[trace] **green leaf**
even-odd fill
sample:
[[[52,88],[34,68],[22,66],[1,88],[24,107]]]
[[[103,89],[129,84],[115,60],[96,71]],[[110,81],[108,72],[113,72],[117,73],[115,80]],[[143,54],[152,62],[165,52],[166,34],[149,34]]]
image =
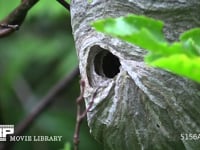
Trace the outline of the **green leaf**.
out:
[[[126,36],[134,34],[139,32],[141,29],[146,28],[151,29],[151,33],[153,33],[152,35],[160,36],[159,37],[159,39],[162,38],[164,39],[162,32],[163,24],[161,21],[159,21],[143,16],[131,15],[129,15],[125,17],[113,18],[109,18],[96,21],[92,23],[92,26],[95,27],[96,30],[99,31],[111,34],[118,36]]]
[[[188,57],[187,55],[181,54],[175,54],[177,55],[172,55],[168,57],[161,57],[152,61],[151,60],[149,61],[147,56],[146,60],[149,64],[155,67],[164,68],[166,70],[173,72],[177,74],[191,79],[195,81],[200,82],[200,57],[192,58]]]
[[[66,0],[69,5],[71,1],[72,0]]]
[[[199,47],[200,45],[200,37],[199,39],[200,35],[200,28],[196,28],[189,30],[180,35],[180,40],[184,42],[188,40],[188,39],[192,39]]]
[[[145,61],[152,66],[162,68],[170,71],[179,75],[187,77],[196,81],[200,82],[200,28],[190,29],[192,30],[187,31],[181,35],[178,42],[170,43],[165,39],[163,32],[163,22],[150,18],[143,16],[132,15],[128,15],[128,16],[116,18],[109,18],[96,21],[91,24],[96,30],[119,38],[127,42],[131,43],[149,51],[148,55],[146,56]]]
[[[193,54],[198,55],[200,56],[200,28],[196,28],[189,30],[185,32],[182,35],[181,33],[180,39],[183,44],[185,48],[186,49],[190,50]]]
[[[68,142],[66,142],[64,146],[64,149],[62,150],[70,150],[71,148],[71,144]]]
[[[168,55],[172,53],[179,53],[183,50],[182,45],[176,43],[172,45],[167,42],[162,31],[163,29],[163,22],[150,18],[143,16],[132,15],[128,15],[128,16],[118,18],[114,19],[115,18],[109,18],[96,21],[92,23],[92,26],[98,31],[114,36],[131,43],[141,47],[142,48],[147,49],[150,51],[156,52],[164,55]]]

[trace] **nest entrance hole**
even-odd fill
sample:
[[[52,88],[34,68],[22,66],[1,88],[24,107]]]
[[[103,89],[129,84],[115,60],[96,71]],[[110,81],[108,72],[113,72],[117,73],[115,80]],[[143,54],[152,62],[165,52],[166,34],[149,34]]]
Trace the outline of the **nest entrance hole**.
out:
[[[114,78],[120,71],[120,67],[121,65],[118,57],[114,55],[110,52],[107,50],[100,47],[98,47],[99,51],[96,55],[94,59],[94,68],[96,73],[101,76],[109,78]]]

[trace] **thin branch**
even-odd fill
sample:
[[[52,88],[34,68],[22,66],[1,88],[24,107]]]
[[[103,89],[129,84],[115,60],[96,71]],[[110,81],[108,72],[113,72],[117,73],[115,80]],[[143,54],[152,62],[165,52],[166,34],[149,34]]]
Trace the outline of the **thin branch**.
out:
[[[31,109],[33,104],[36,104],[36,99],[37,99],[34,94],[32,89],[31,88],[31,87],[24,77],[25,76],[20,75],[19,76],[15,82],[14,82],[12,87],[19,101],[23,107],[26,112],[29,113]]]
[[[76,101],[77,105],[77,111],[76,122],[74,134],[74,140],[73,138],[74,144],[74,150],[78,150],[79,144],[79,139],[80,127],[83,119],[82,115],[83,116],[81,113],[81,103],[82,103],[84,99],[83,95],[84,96],[85,87],[85,83],[82,79],[80,82],[80,88],[81,92],[80,90],[80,95],[77,99]]]
[[[0,21],[0,38],[4,37],[10,34],[19,29],[19,28],[23,22],[28,12],[39,0],[22,0],[19,6],[14,9],[4,20]]]
[[[64,0],[57,0],[59,3],[69,11],[70,11],[70,5]]]
[[[90,101],[88,106],[82,113],[81,110],[81,105],[84,99],[83,94],[84,96],[85,88],[85,83],[82,79],[80,82],[81,92],[80,96],[78,97],[76,101],[77,105],[77,111],[76,124],[74,134],[74,150],[78,150],[79,149],[79,145],[80,139],[79,141],[80,130],[81,124],[87,113],[90,109],[92,106],[94,102],[94,100],[97,94],[97,89],[95,92],[92,97],[91,101]]]
[[[23,135],[25,131],[26,131],[32,126],[34,122],[39,116],[40,115],[55,101],[55,96],[57,95],[63,90],[69,87],[71,82],[73,81],[73,79],[79,75],[79,70],[77,66],[72,72],[63,79],[61,80],[52,87],[49,91],[46,96],[43,97],[43,99],[41,99],[39,103],[27,117],[17,126],[14,135],[16,136]],[[3,149],[1,146],[0,149],[3,150],[7,150],[7,148],[11,146],[12,143],[7,143],[9,144],[3,145]]]
[[[52,87],[44,98],[40,100],[40,102],[30,114],[25,118],[23,122],[18,125],[15,132],[15,135],[20,135],[24,133],[30,127],[40,114],[46,110],[55,99],[53,98],[64,89],[68,88],[70,84],[73,80],[73,79],[79,75],[79,70],[77,66],[72,72],[63,79],[57,83]]]
[[[9,28],[14,30],[18,30],[19,28],[19,26],[18,25],[14,25],[4,24],[0,24],[0,27],[9,29]]]

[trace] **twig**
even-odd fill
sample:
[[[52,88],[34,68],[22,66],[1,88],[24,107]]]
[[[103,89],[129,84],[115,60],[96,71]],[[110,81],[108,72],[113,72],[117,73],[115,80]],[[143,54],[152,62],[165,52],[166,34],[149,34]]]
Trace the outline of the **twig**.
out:
[[[15,131],[14,135],[17,136],[21,135],[26,131],[32,126],[34,122],[38,117],[40,115],[50,106],[51,103],[55,101],[54,97],[59,94],[62,90],[68,88],[70,84],[73,80],[73,79],[79,75],[79,70],[77,66],[72,72],[63,79],[61,80],[52,87],[44,98],[40,100],[40,102],[26,118],[17,126]],[[7,150],[8,147],[11,146],[11,143],[8,144],[3,146],[4,147],[0,150],[4,149]]]
[[[4,37],[12,33],[18,29],[19,29],[19,28],[23,22],[28,12],[39,0],[22,0],[19,6],[14,9],[4,20],[0,21],[0,38]]]
[[[64,0],[56,0],[69,11],[70,11],[70,5]]]
[[[14,82],[12,87],[19,101],[23,107],[26,112],[29,113],[32,107],[33,106],[31,105],[36,103],[36,99],[37,99],[34,94],[32,89],[31,88],[31,87],[24,77],[25,76],[20,75],[19,76],[16,81],[17,82]]]
[[[19,26],[18,25],[14,25],[4,24],[0,24],[0,27],[5,28],[9,28],[14,30],[18,30],[19,28]]]
[[[81,124],[87,113],[90,109],[92,106],[94,102],[94,100],[97,94],[97,89],[95,92],[92,97],[91,101],[90,101],[88,106],[82,113],[81,110],[81,105],[84,99],[83,94],[84,96],[85,88],[85,83],[82,79],[80,82],[81,92],[80,96],[78,97],[76,101],[77,105],[77,112],[76,123],[74,135],[74,150],[78,150],[79,149],[79,145],[80,139],[79,141],[80,130]]]
[[[78,76],[79,72],[79,70],[77,66],[72,72],[63,79],[61,80],[52,87],[47,94],[40,102],[30,114],[26,117],[22,123],[17,126],[15,133],[15,135],[20,135],[24,133],[32,124],[41,113],[44,112],[45,109],[49,107],[51,103],[56,99],[53,98],[65,88],[68,88],[70,84],[73,80],[74,78]]]

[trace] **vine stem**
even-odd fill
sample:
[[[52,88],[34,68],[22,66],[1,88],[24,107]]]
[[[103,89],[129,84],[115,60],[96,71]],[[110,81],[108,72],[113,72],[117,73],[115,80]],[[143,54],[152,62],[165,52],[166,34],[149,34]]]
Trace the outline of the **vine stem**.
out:
[[[95,92],[92,97],[91,101],[90,101],[88,106],[82,113],[81,108],[81,106],[84,100],[85,85],[85,81],[81,80],[80,83],[81,92],[79,97],[78,97],[76,101],[77,105],[77,113],[76,122],[74,134],[74,150],[78,150],[79,149],[80,137],[80,129],[82,122],[85,117],[87,113],[90,109],[92,106],[94,102],[94,100],[97,94],[97,89]]]

